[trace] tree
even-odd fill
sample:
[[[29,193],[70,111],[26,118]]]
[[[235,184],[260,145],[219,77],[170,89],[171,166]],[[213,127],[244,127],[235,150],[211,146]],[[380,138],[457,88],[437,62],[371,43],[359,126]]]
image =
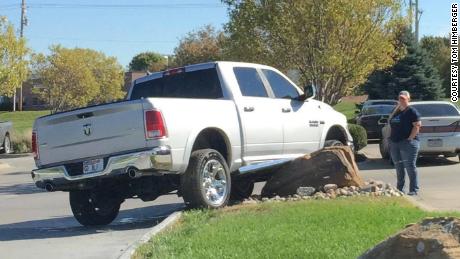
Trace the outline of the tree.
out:
[[[448,37],[441,37],[427,36],[422,38],[420,42],[420,46],[426,51],[434,66],[436,68],[441,79],[443,88],[446,95],[450,95],[450,64],[450,43]]]
[[[197,31],[191,32],[181,39],[178,47],[175,48],[174,53],[175,56],[174,63],[177,66],[182,66],[190,64],[221,60],[222,58],[222,45],[225,39],[223,32],[218,31],[213,27],[211,25],[207,25]]]
[[[370,98],[375,99],[394,99],[401,90],[409,90],[413,99],[426,100],[436,100],[443,97],[444,95],[438,73],[427,53],[420,46],[415,43],[413,33],[406,29],[401,39],[407,50],[407,54],[393,66],[387,69],[375,71],[364,85],[364,89],[368,93]]]
[[[133,57],[129,65],[129,70],[132,71],[149,71],[151,72],[164,70],[167,66],[167,59],[163,56],[157,53],[153,52],[142,52]]]
[[[96,104],[113,101],[123,97],[125,93],[122,91],[123,79],[123,70],[121,65],[117,62],[115,58],[106,56],[102,53],[89,49],[76,48],[72,49],[62,47],[58,45],[50,48],[51,55],[46,56],[39,54],[34,56],[33,71],[42,82],[44,89],[34,90],[41,98],[49,101],[50,107],[53,113],[85,106],[89,104]]]
[[[28,75],[28,63],[25,56],[29,53],[25,40],[16,36],[12,25],[6,21],[6,18],[0,17],[0,95],[13,96],[15,90],[21,86],[22,82],[26,80]]]
[[[229,14],[230,20],[226,27],[226,31],[229,35],[225,49],[226,54],[230,59],[269,64],[286,71],[293,69],[299,70],[303,84],[312,83],[318,87],[318,98],[334,105],[341,97],[350,92],[359,84],[364,81],[373,70],[390,66],[393,62],[392,57],[397,54],[393,44],[395,28],[402,22],[399,12],[400,8],[399,0],[337,0],[333,1],[313,0],[298,1],[294,0],[250,0],[246,1],[234,0],[225,0],[229,7]]]

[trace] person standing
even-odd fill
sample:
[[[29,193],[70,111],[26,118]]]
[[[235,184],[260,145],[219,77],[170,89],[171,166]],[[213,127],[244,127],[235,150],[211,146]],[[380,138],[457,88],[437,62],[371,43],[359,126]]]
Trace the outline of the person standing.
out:
[[[389,121],[391,129],[390,142],[390,152],[397,174],[397,188],[401,191],[403,191],[405,183],[405,172],[406,170],[410,181],[408,195],[417,195],[419,190],[418,181],[418,174],[416,166],[417,155],[420,147],[420,143],[418,135],[421,126],[420,115],[416,109],[410,106],[410,95],[408,91],[400,91],[398,99],[398,105],[390,116]]]

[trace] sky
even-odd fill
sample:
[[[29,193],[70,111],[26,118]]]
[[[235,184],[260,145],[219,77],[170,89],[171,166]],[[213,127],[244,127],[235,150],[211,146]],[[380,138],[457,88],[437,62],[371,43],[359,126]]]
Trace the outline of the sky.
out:
[[[165,55],[172,54],[180,39],[190,31],[196,30],[205,25],[210,24],[219,29],[228,21],[227,8],[220,0],[102,0],[95,1],[84,0],[25,0],[28,7],[27,11],[28,25],[23,32],[32,51],[47,53],[49,46],[55,44],[60,44],[66,47],[74,47],[91,48],[101,51],[110,56],[115,56],[125,68],[133,56],[144,51],[154,51]],[[420,35],[446,36],[449,31],[450,8],[451,0],[419,0],[420,8],[423,12],[420,25]],[[20,17],[20,0],[0,0],[0,16],[5,16],[19,31]]]

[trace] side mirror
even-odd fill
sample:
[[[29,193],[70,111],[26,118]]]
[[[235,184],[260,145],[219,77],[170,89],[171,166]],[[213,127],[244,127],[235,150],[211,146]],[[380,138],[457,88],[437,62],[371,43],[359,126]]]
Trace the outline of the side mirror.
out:
[[[388,118],[381,118],[378,122],[379,125],[384,125],[388,123]]]
[[[305,99],[310,99],[315,97],[316,95],[316,87],[313,85],[308,85],[304,87],[304,91]]]

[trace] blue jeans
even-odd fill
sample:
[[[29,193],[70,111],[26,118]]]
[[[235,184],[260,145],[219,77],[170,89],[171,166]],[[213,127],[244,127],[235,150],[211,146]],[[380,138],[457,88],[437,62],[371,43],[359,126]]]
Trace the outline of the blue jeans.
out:
[[[408,140],[406,139],[399,142],[390,141],[390,149],[391,157],[394,163],[396,169],[397,177],[397,188],[402,192],[405,184],[405,169],[409,177],[410,182],[409,189],[410,192],[416,192],[419,190],[418,181],[418,174],[416,166],[417,155],[420,147],[420,140]]]

